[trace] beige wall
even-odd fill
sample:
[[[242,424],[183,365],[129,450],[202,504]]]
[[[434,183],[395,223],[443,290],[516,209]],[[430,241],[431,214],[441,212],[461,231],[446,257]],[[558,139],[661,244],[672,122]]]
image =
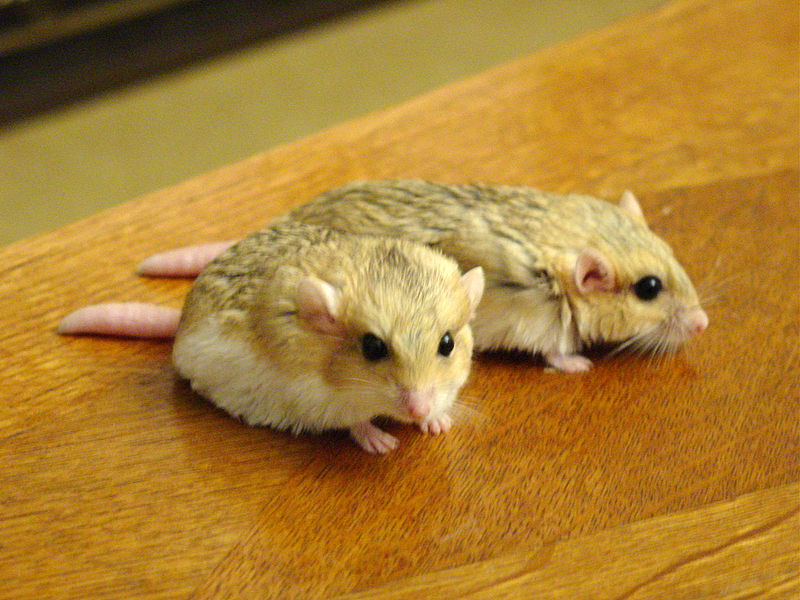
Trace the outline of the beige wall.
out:
[[[659,0],[530,0],[423,0],[391,3],[229,55],[0,130],[0,244],[78,219],[107,207],[362,114],[391,105],[435,87],[663,3]]]

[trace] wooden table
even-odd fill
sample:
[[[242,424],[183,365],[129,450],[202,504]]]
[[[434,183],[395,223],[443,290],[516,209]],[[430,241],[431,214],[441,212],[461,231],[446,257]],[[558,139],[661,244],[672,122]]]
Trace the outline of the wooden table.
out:
[[[798,5],[792,0],[682,1],[434,92],[407,104],[351,122],[0,251],[0,459],[0,598],[566,598],[791,598],[800,593],[798,489]],[[637,191],[655,230],[670,242],[709,302],[710,328],[684,351],[659,361],[634,355],[600,358],[595,369],[584,375],[554,374],[525,357],[479,356],[464,395],[478,410],[443,437],[431,439],[406,426],[391,429],[401,440],[400,450],[380,459],[360,451],[341,434],[299,437],[243,426],[190,393],[170,368],[168,342],[62,338],[52,331],[60,317],[75,307],[98,301],[135,299],[179,306],[189,282],[135,278],[132,271],[140,258],[169,246],[246,234],[286,209],[347,180],[398,176],[519,183],[616,197],[625,187]]]

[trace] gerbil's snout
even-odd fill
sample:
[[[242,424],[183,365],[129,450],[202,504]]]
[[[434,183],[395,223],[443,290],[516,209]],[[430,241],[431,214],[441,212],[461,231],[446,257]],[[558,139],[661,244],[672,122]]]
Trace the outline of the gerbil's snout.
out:
[[[698,307],[688,312],[685,316],[685,325],[687,332],[691,335],[696,335],[702,333],[707,327],[709,322],[708,317],[704,310]]]
[[[425,390],[416,390],[403,387],[400,391],[400,400],[402,407],[407,413],[410,418],[414,420],[420,420],[425,418],[430,414],[434,400],[434,393],[433,389]]]

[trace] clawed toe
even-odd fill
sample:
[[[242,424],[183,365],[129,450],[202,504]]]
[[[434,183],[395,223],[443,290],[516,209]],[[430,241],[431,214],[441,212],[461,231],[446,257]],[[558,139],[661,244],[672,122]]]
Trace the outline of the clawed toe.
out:
[[[397,447],[399,443],[395,437],[377,427],[371,423],[367,422],[356,425],[349,429],[350,435],[357,444],[365,451],[372,454],[384,454],[389,452]]]
[[[451,428],[452,422],[450,416],[446,414],[442,414],[420,423],[419,426],[422,432],[432,435],[438,435],[446,432]]]

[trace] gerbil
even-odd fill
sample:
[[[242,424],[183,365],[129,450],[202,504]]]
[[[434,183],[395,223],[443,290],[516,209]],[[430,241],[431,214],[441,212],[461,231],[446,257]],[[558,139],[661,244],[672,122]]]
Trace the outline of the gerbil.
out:
[[[480,267],[461,275],[455,261],[430,248],[409,241],[339,233],[313,225],[284,221],[252,235],[220,254],[197,278],[185,302],[178,324],[172,359],[178,373],[190,381],[194,389],[231,414],[251,424],[266,425],[295,432],[344,428],[368,452],[384,453],[396,447],[397,440],[370,422],[377,415],[418,424],[422,431],[437,434],[450,429],[448,412],[469,373],[473,343],[469,322],[480,299],[484,280]],[[59,328],[62,333],[96,332],[98,322],[116,321],[127,305],[118,305],[110,312],[102,306],[86,308],[81,322]],[[136,335],[135,329],[117,332]]]
[[[649,229],[635,195],[627,191],[617,205],[586,195],[549,193],[522,186],[462,185],[439,184],[416,180],[356,182],[330,191],[280,217],[276,222],[299,221],[324,225],[337,230],[395,236],[427,244],[455,258],[463,269],[483,266],[487,286],[473,325],[476,350],[510,349],[541,353],[550,365],[569,372],[588,370],[592,363],[577,352],[596,344],[611,344],[658,352],[676,349],[693,334],[703,331],[709,322],[691,282],[668,245]],[[155,256],[141,264],[140,273],[194,275],[191,270],[168,274],[170,264],[203,251],[208,246],[195,246]]]

